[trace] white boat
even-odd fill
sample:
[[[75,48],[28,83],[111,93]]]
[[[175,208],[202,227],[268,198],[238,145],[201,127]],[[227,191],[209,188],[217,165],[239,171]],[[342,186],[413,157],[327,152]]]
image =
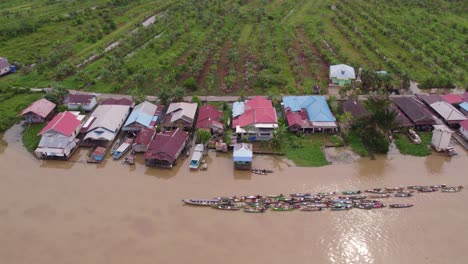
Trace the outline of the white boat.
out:
[[[189,168],[192,169],[197,169],[199,166],[201,162],[201,160],[203,156],[203,152],[204,148],[203,144],[197,144],[194,149],[191,160],[190,159]]]
[[[116,149],[112,150],[112,155],[114,160],[117,160],[121,158],[130,148],[133,142],[133,139],[131,138],[124,138],[121,143],[122,144],[116,143],[117,147],[118,146]]]

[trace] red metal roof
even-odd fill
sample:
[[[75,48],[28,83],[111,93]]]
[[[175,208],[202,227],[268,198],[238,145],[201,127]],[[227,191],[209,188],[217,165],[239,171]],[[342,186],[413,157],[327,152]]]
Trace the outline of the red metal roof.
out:
[[[41,135],[49,131],[53,130],[57,132],[66,136],[71,136],[81,123],[74,114],[71,113],[67,111],[68,112],[63,112],[59,113],[40,131],[38,135]]]
[[[463,94],[464,102],[468,102],[468,92],[466,92]]]
[[[92,100],[94,97],[93,95],[85,94],[69,94],[68,99],[67,97],[66,103],[79,104],[89,104]]]
[[[468,130],[468,120],[463,120],[465,121],[460,122],[460,126],[464,128],[466,130]]]
[[[291,126],[297,125],[302,128],[311,127],[313,126],[312,122],[308,119],[308,115],[306,110],[304,109],[299,110],[301,111],[294,112],[288,107],[289,108],[285,109],[288,125]]]
[[[141,131],[140,131],[135,139],[134,144],[148,145],[151,141],[153,139],[154,135],[156,132],[155,130],[151,128],[143,127]]]
[[[119,99],[109,98],[102,101],[101,105],[123,105],[132,106],[133,104],[133,102],[129,99],[123,98]]]
[[[23,115],[29,113],[33,113],[42,117],[45,118],[51,113],[56,106],[57,105],[43,98],[33,103],[21,112],[20,115]]]
[[[443,99],[447,102],[451,104],[458,104],[464,102],[464,100],[462,96],[461,95],[453,94],[448,94],[444,95],[441,95],[442,99]]]
[[[200,107],[196,125],[196,129],[203,128],[211,128],[213,125],[222,127],[223,125],[220,120],[223,114],[220,110],[218,110],[215,106],[207,104],[207,105]]]
[[[149,145],[147,150],[144,155],[145,159],[151,159],[164,160],[173,163],[177,158],[185,143],[188,138],[188,134],[178,127],[177,129],[170,131],[163,132],[156,135]]]
[[[234,128],[237,126],[243,127],[251,125],[260,124],[276,124],[277,122],[276,110],[272,105],[271,101],[261,96],[257,96],[252,99],[246,102],[245,109],[244,113],[237,117],[233,119],[232,127]]]

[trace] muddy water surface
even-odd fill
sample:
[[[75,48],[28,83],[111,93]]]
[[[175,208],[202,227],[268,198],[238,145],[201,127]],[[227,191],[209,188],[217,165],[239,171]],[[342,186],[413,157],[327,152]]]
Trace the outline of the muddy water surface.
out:
[[[437,155],[421,158],[393,155],[379,157],[374,161],[361,159],[351,164],[335,165],[318,168],[299,168],[286,161],[273,157],[255,157],[255,167],[273,169],[276,173],[266,176],[232,170],[231,155],[211,152],[207,158],[209,169],[205,172],[192,172],[188,170],[188,161],[180,162],[178,166],[170,171],[143,167],[142,156],[135,167],[130,167],[109,159],[99,166],[84,163],[86,150],[78,151],[70,162],[38,161],[21,147],[18,126],[5,133],[0,144],[0,263],[238,263],[466,263],[468,239],[468,214],[466,209],[468,191],[454,194],[439,193],[419,194],[413,198],[394,198],[385,202],[413,202],[415,206],[409,209],[353,210],[346,212],[268,212],[262,215],[220,211],[209,208],[200,208],[181,205],[181,198],[208,198],[225,195],[261,194],[330,191],[349,189],[361,189],[388,186],[435,184],[468,185],[468,160],[466,152],[459,150],[460,155],[451,159]]]

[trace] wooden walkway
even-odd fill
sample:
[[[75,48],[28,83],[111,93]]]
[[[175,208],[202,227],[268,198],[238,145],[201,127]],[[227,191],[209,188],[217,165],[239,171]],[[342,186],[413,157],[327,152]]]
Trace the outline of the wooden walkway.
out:
[[[466,149],[464,150],[468,150],[468,141],[463,138],[463,137],[456,132],[452,134],[453,138],[455,138],[456,141]]]

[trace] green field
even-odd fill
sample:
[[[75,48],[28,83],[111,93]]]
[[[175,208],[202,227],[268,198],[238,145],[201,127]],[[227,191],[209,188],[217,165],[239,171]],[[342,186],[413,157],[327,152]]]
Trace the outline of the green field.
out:
[[[72,0],[63,1],[42,0],[2,0],[0,4],[0,55],[20,66],[20,72],[1,78],[3,84],[18,87],[41,87],[61,85],[67,88],[101,92],[127,92],[136,87],[148,94],[155,94],[160,87],[185,86],[187,94],[201,95],[246,94],[291,94],[310,93],[313,84],[327,85],[329,64],[345,63],[358,67],[391,72],[397,79],[406,72],[411,78],[428,86],[445,86],[453,83],[462,87],[468,87],[466,52],[467,48],[468,16],[466,1],[431,0],[325,0],[317,1],[295,0],[239,0],[235,1],[209,0]],[[155,23],[144,27],[142,22],[155,15]],[[111,50],[112,43],[120,43]]]
[[[394,134],[395,143],[399,150],[401,154],[407,155],[418,156],[427,156],[432,153],[430,145],[432,133],[428,132],[418,132],[421,139],[421,144],[416,144],[412,143],[408,136],[404,134]]]

